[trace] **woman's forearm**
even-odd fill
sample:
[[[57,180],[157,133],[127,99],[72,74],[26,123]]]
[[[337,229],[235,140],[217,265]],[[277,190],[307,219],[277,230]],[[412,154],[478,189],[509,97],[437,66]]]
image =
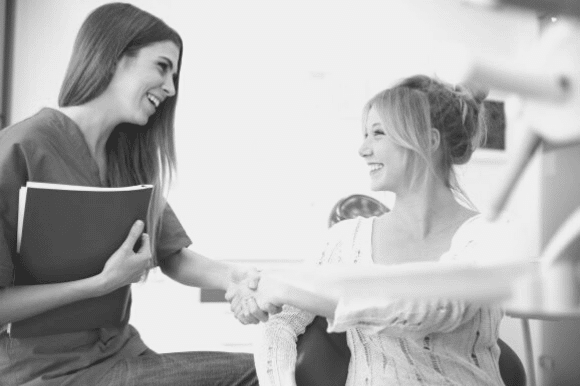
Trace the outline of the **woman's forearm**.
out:
[[[255,359],[256,370],[259,380],[260,385],[265,386],[295,386],[295,371],[297,355],[297,350],[296,341],[297,335],[289,326],[277,319],[274,323],[268,323],[260,325],[259,332],[256,337],[253,350]]]
[[[104,286],[99,275],[91,278],[62,283],[8,287],[0,290],[0,326],[28,318],[50,310],[76,301],[104,295]]]
[[[149,240],[147,235],[142,233],[144,225],[142,221],[136,221],[125,241],[108,259],[101,273],[88,278],[60,283],[9,287],[0,289],[0,325],[21,320],[76,301],[102,296],[131,283],[138,282],[151,263],[151,255],[149,249]],[[138,252],[133,252],[133,247],[139,237],[142,241],[142,246]]]
[[[209,288],[226,290],[231,281],[231,277],[235,272],[235,266],[221,261],[210,259],[186,248],[183,248],[178,252],[164,259],[160,264],[163,273],[180,283],[185,285],[203,288]]]
[[[162,260],[160,266],[164,274],[176,281],[185,285],[203,288],[220,289],[226,291],[225,297],[236,317],[243,324],[253,324],[267,321],[269,313],[278,313],[279,309],[271,305],[266,305],[262,308],[258,307],[253,298],[253,291],[257,286],[260,278],[258,270],[253,267],[229,263],[210,259],[185,248]]]
[[[304,277],[299,277],[295,276],[290,273],[276,270],[271,273],[263,272],[258,288],[258,297],[259,302],[267,302],[278,305],[290,305],[313,314],[323,316],[329,318],[333,317],[339,300],[335,290],[324,285],[318,280],[315,275]]]

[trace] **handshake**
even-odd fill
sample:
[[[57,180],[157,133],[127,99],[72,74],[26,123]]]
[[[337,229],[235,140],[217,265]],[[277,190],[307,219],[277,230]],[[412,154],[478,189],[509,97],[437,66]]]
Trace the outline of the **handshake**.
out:
[[[281,312],[282,308],[281,302],[277,300],[275,295],[277,291],[274,285],[267,280],[262,280],[261,272],[254,268],[247,268],[243,267],[234,269],[231,274],[225,297],[230,304],[230,308],[236,318],[244,325],[268,321],[269,316]]]

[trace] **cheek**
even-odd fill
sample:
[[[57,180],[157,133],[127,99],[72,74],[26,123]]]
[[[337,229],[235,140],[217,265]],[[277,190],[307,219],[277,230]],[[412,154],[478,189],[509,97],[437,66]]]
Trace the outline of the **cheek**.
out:
[[[159,87],[164,84],[164,77],[157,73],[153,73],[149,72],[148,74],[142,76],[141,87],[146,90]]]
[[[400,158],[401,167],[404,171],[409,172],[411,172],[413,168],[413,159],[412,155],[408,152],[401,152],[399,156]]]
[[[413,174],[413,163],[410,156],[407,152],[395,151],[391,153],[386,161],[386,175],[389,180],[400,181],[406,179]]]

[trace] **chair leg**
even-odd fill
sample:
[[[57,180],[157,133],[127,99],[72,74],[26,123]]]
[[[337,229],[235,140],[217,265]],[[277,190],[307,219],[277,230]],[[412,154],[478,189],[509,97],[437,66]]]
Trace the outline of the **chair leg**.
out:
[[[532,344],[531,333],[529,323],[529,319],[525,318],[521,318],[522,325],[524,338],[524,344],[526,355],[526,359],[528,371],[528,386],[536,386],[536,382],[534,360],[533,349]]]

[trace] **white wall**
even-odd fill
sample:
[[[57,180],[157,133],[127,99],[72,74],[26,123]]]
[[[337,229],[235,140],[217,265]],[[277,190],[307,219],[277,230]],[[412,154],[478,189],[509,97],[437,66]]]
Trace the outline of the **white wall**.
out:
[[[179,177],[170,199],[194,242],[193,248],[209,256],[222,259],[295,260],[319,252],[329,210],[340,197],[356,192],[372,194],[390,203],[392,197],[368,192],[367,170],[357,155],[360,138],[360,111],[365,100],[397,79],[420,71],[431,75],[444,52],[450,63],[455,59],[446,46],[481,54],[512,58],[526,51],[538,36],[535,15],[461,6],[459,1],[405,0],[296,1],[278,2],[251,0],[246,1],[134,0],[135,4],[160,16],[181,34],[185,43],[177,121]],[[77,29],[90,10],[107,1],[97,0],[19,0],[17,4],[11,117],[17,122],[44,106],[54,106]],[[506,155],[480,151],[469,168],[461,170],[466,189],[481,207],[486,205],[504,168]],[[531,235],[537,235],[537,177],[534,165],[523,180],[510,209],[527,217]],[[521,354],[519,330],[512,328],[506,338]],[[148,336],[155,337],[155,322],[151,322]],[[511,141],[518,133],[509,133],[507,155]],[[530,254],[536,254],[536,245],[530,243]],[[135,316],[151,303],[136,309]],[[175,319],[183,320],[176,308]]]

